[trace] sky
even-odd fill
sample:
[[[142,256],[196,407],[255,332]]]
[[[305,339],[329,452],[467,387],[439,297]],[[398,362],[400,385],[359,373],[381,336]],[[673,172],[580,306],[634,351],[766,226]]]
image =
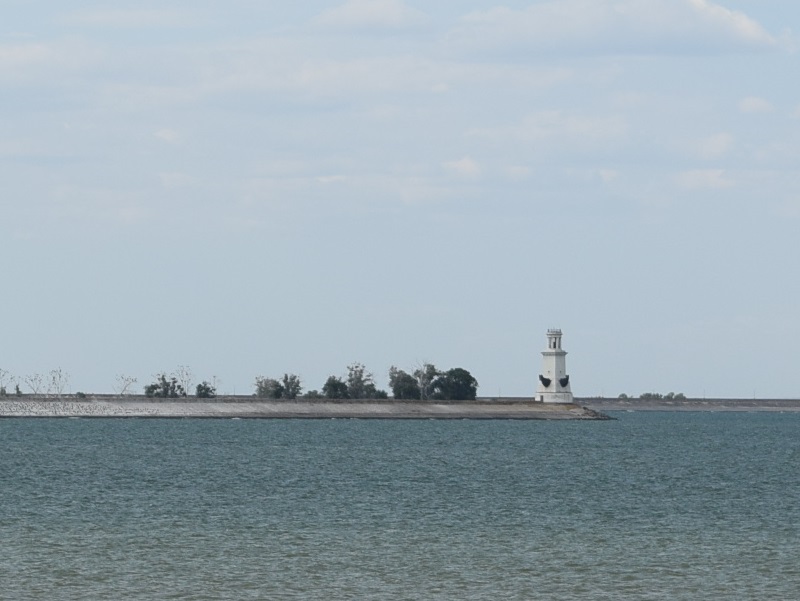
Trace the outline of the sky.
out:
[[[480,383],[479,396],[526,396],[534,393],[548,328],[561,327],[573,391],[578,396],[679,392],[695,397],[800,397],[800,276],[800,84],[798,63],[800,3],[775,0],[438,0],[341,0],[115,1],[0,0],[0,262],[2,325],[0,367],[15,378],[62,369],[73,392],[112,392],[120,375],[136,377],[138,390],[159,374],[188,365],[197,381],[215,379],[220,393],[250,394],[256,377],[298,373],[308,391],[360,361],[385,388],[390,365],[410,371],[424,362],[468,369]]]

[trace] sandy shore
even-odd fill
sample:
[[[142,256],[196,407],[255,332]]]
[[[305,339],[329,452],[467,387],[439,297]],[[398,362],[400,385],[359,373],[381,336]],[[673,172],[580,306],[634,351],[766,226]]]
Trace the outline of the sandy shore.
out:
[[[300,418],[315,419],[350,418],[363,419],[507,419],[530,420],[594,420],[607,418],[595,411],[576,405],[544,405],[531,402],[496,402],[436,403],[377,401],[327,402],[321,401],[228,401],[207,402],[182,400],[175,402],[106,398],[93,400],[53,399],[16,399],[0,400],[0,418],[42,417],[85,418],[217,418],[284,419]]]

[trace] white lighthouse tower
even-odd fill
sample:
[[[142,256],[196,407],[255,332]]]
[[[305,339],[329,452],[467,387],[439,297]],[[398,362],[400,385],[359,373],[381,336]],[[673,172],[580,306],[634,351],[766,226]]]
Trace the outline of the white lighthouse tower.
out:
[[[562,333],[560,329],[549,329],[547,332],[548,348],[542,352],[543,359],[541,372],[535,400],[544,403],[573,403],[574,399],[570,387],[569,376],[566,371],[565,357],[567,353],[562,348]]]

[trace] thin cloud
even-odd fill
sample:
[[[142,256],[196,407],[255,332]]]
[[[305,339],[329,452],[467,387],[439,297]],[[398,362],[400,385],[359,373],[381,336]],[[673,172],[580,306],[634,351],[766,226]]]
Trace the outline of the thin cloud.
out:
[[[78,71],[101,61],[102,57],[100,52],[82,42],[73,40],[58,40],[46,43],[32,43],[0,44],[0,75],[6,81],[0,82],[18,81],[51,84],[73,72]]]
[[[323,28],[344,29],[403,29],[411,27],[417,27],[426,23],[428,19],[424,13],[407,5],[400,0],[347,0],[344,4],[324,12],[317,16],[314,20],[314,24]]]
[[[699,139],[694,144],[694,154],[698,157],[705,160],[718,159],[728,154],[733,147],[735,142],[734,136],[729,133],[723,132]]]
[[[68,25],[98,27],[127,28],[184,27],[197,24],[197,11],[187,13],[182,11],[158,9],[100,9],[73,13],[63,19]]]
[[[474,178],[480,176],[482,171],[480,164],[470,157],[467,156],[460,159],[446,162],[442,164],[447,171],[461,177]]]
[[[738,105],[739,109],[742,113],[763,113],[770,112],[773,110],[773,106],[767,99],[752,96],[741,99]]]
[[[158,130],[153,135],[158,139],[165,142],[173,144],[178,143],[181,139],[180,133],[175,130],[167,128]]]
[[[159,178],[162,186],[167,189],[177,189],[189,187],[195,183],[195,178],[183,172],[164,172],[159,174]]]
[[[36,43],[5,45],[0,46],[0,70],[12,69],[45,63],[51,61],[55,58],[55,54],[52,48],[46,44]]]
[[[628,125],[625,119],[619,116],[595,116],[576,114],[559,110],[535,112],[528,115],[519,123],[513,125],[494,128],[480,128],[469,131],[468,136],[488,139],[497,142],[515,140],[540,146],[549,150],[569,148],[575,150],[586,150],[592,148],[602,148],[607,149],[609,144],[617,143],[624,139],[628,131]]]
[[[460,25],[448,35],[448,44],[455,48],[474,52],[511,53],[523,51],[555,52],[571,54],[677,54],[769,49],[779,46],[780,42],[753,19],[741,12],[728,9],[707,0],[563,0],[539,3],[520,10],[503,7],[469,13],[462,18]]]
[[[688,189],[724,189],[733,187],[736,183],[726,176],[725,170],[721,169],[698,169],[696,170],[690,170],[679,173],[676,178],[677,183],[680,187]]]

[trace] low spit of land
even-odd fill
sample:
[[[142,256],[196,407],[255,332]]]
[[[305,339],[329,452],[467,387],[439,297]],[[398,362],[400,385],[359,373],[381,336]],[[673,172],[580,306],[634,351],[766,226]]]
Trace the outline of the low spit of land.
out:
[[[474,401],[341,400],[318,399],[269,400],[246,396],[228,396],[211,399],[184,398],[180,399],[156,399],[138,396],[90,395],[84,399],[70,394],[57,397],[38,395],[0,397],[0,418],[31,417],[102,418],[190,418],[313,419],[506,419],[529,420],[600,420],[609,418],[602,412],[611,411],[778,412],[800,412],[800,399],[660,399],[656,400],[589,398],[577,398],[575,404],[545,404],[533,402],[530,398],[480,398]]]
[[[474,401],[430,401],[362,400],[267,400],[241,396],[210,399],[155,399],[138,396],[127,397],[92,395],[80,399],[67,394],[59,398],[26,395],[22,397],[7,397],[0,401],[0,418],[27,417],[104,418],[185,418],[318,419],[349,418],[362,419],[506,419],[529,420],[595,420],[608,418],[597,411],[574,404],[543,404],[521,399],[481,399]]]

